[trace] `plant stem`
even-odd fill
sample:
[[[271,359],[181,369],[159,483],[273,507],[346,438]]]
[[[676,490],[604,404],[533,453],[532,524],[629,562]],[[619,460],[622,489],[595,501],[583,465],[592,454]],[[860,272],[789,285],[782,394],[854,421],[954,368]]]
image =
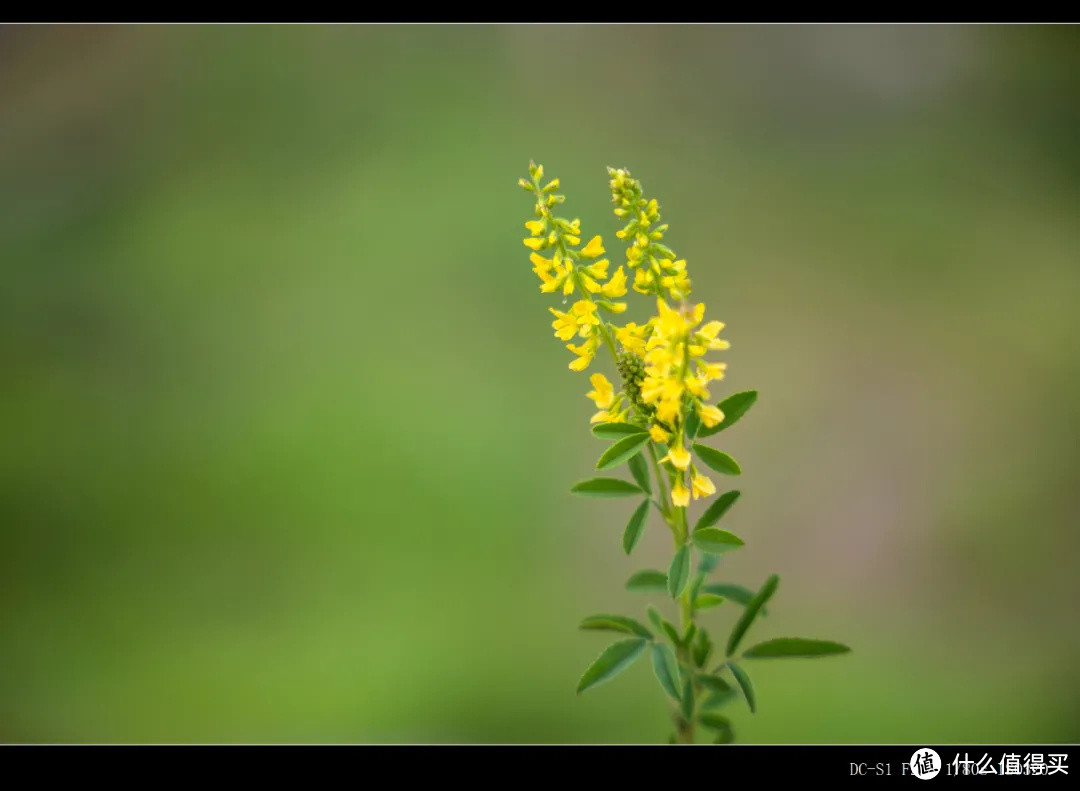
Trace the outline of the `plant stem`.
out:
[[[671,482],[669,475],[667,481],[662,473],[656,449],[656,443],[650,438],[647,447],[660,497],[659,505],[662,515],[672,531],[676,549],[687,544],[689,535],[686,508],[681,506],[676,508],[670,498],[669,489]],[[694,612],[693,603],[690,598],[691,591],[689,583],[679,598],[681,621],[684,636],[694,621]],[[677,718],[677,734],[680,741],[686,744],[695,744],[695,728],[693,718],[685,719],[680,714]],[[618,362],[617,350],[612,339],[608,322],[601,317],[599,328],[604,342],[617,366]],[[678,657],[689,677],[693,678],[694,665],[690,649],[679,649]],[[697,683],[693,681],[693,695],[697,692]],[[691,568],[693,559],[693,546],[689,550],[691,557]]]
[[[647,445],[654,472],[664,508],[665,519],[670,521],[672,508],[669,500],[667,490],[661,472],[654,442],[651,440]]]

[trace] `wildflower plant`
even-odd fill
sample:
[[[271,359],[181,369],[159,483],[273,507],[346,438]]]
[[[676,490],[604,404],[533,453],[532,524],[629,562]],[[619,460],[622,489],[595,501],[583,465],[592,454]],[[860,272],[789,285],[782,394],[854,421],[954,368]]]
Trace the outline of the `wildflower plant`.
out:
[[[645,198],[641,183],[626,170],[608,168],[614,213],[624,225],[614,234],[625,247],[625,261],[612,269],[600,234],[585,240],[579,219],[568,219],[556,213],[565,201],[557,178],[544,182],[544,167],[530,162],[529,175],[518,184],[535,197],[534,217],[524,223],[529,235],[523,240],[542,292],[560,297],[564,310],[549,306],[555,335],[573,355],[568,367],[577,373],[589,369],[601,346],[609,352],[617,374],[615,383],[598,371],[589,376],[592,389],[585,393],[597,410],[590,419],[594,436],[611,442],[595,464],[598,471],[613,471],[626,464],[631,478],[595,477],[576,483],[570,491],[592,497],[633,498],[638,501],[622,533],[622,550],[629,555],[638,544],[654,509],[673,538],[673,555],[666,571],[647,568],[632,575],[625,586],[631,591],[664,595],[677,604],[678,627],[651,604],[646,611],[649,625],[625,615],[597,614],[583,619],[580,628],[621,634],[585,671],[576,689],[579,693],[612,679],[648,652],[658,684],[672,703],[673,743],[693,743],[701,726],[716,744],[734,740],[733,726],[722,708],[741,694],[753,714],[757,696],[744,662],[783,657],[821,657],[849,652],[848,646],[825,640],[779,637],[740,650],[746,634],[777,590],[780,577],[772,574],[756,592],[735,584],[708,581],[721,556],[744,546],[742,538],[717,526],[741,495],[737,489],[719,493],[710,473],[738,477],[741,466],[728,454],[702,442],[736,424],[756,402],[757,391],[737,392],[714,404],[710,387],[724,379],[727,363],[712,356],[729,348],[722,321],[705,319],[705,304],[690,302],[692,286],[685,263],[667,244],[658,201]],[[726,639],[717,643],[698,617],[728,600],[743,608]],[[644,323],[617,322],[627,309],[628,284],[656,310]],[[714,497],[691,528],[687,513],[690,502]]]

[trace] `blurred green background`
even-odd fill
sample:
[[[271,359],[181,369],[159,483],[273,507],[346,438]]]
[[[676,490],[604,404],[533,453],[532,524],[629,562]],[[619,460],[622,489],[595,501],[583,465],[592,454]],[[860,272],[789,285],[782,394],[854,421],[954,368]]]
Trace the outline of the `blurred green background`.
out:
[[[572,498],[568,486],[588,474],[603,446],[588,433],[587,375],[571,373],[521,243],[531,204],[515,183],[533,157],[562,180],[569,210],[618,257],[604,166],[628,167],[658,199],[709,315],[727,322],[729,374],[713,395],[756,387],[762,396],[748,418],[714,442],[743,463],[742,500],[725,520],[749,545],[722,563],[716,578],[756,587],[775,570],[783,583],[752,638],[795,635],[843,640],[856,650],[841,659],[754,665],[760,710],[732,709],[742,742],[1020,742],[1080,740],[1080,530],[1080,31],[1073,27],[855,26],[383,26],[0,27],[0,595],[0,741],[357,742],[649,742],[667,738],[667,705],[646,662],[579,699],[575,682],[607,641],[575,627],[590,612],[641,614],[648,599],[622,589],[631,571],[666,565],[671,542],[656,521],[631,559],[620,550],[628,503]],[[739,609],[730,603],[704,617],[714,631],[728,628]]]

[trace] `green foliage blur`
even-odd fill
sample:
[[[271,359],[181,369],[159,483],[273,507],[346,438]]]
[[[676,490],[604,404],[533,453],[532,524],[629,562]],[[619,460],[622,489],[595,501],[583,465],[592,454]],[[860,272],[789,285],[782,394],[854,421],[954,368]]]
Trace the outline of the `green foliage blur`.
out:
[[[670,537],[655,520],[630,559],[620,542],[631,505],[570,496],[605,446],[588,432],[587,375],[566,370],[570,355],[556,339],[521,240],[532,202],[515,184],[532,157],[558,178],[587,237],[600,232],[619,263],[604,166],[627,167],[658,200],[710,316],[727,322],[729,375],[713,395],[758,388],[759,404],[716,443],[741,463],[740,500],[724,520],[748,545],[724,558],[713,578],[757,588],[774,571],[784,581],[749,637],[832,637],[855,649],[838,659],[753,664],[759,712],[731,709],[740,742],[1034,742],[1080,740],[1079,498],[1080,486],[1080,32],[1075,27],[855,26],[0,26],[0,734],[4,742],[662,742],[670,730],[667,702],[646,662],[578,698],[579,675],[610,640],[575,627],[590,612],[642,613],[651,600],[672,618],[671,602],[624,590],[631,572],[667,563]],[[741,612],[729,602],[702,617],[721,636]]]

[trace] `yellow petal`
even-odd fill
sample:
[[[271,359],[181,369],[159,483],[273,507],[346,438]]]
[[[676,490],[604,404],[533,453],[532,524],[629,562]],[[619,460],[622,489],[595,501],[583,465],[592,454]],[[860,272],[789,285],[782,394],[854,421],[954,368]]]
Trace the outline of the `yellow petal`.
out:
[[[704,425],[708,428],[712,428],[722,422],[724,418],[723,412],[716,405],[700,405],[698,411],[699,416]]]
[[[689,466],[690,460],[690,452],[681,446],[677,445],[669,449],[668,457],[672,464],[679,470],[685,470]]]
[[[690,493],[685,487],[680,477],[676,482],[671,491],[673,505],[677,507],[688,507],[690,500]]]
[[[585,258],[596,258],[604,253],[604,249],[602,245],[602,237],[598,235],[592,238],[584,248],[580,251],[580,255]]]
[[[698,474],[693,476],[691,483],[692,487],[692,492],[695,499],[709,496],[715,493],[715,486],[711,480],[704,476]]]

